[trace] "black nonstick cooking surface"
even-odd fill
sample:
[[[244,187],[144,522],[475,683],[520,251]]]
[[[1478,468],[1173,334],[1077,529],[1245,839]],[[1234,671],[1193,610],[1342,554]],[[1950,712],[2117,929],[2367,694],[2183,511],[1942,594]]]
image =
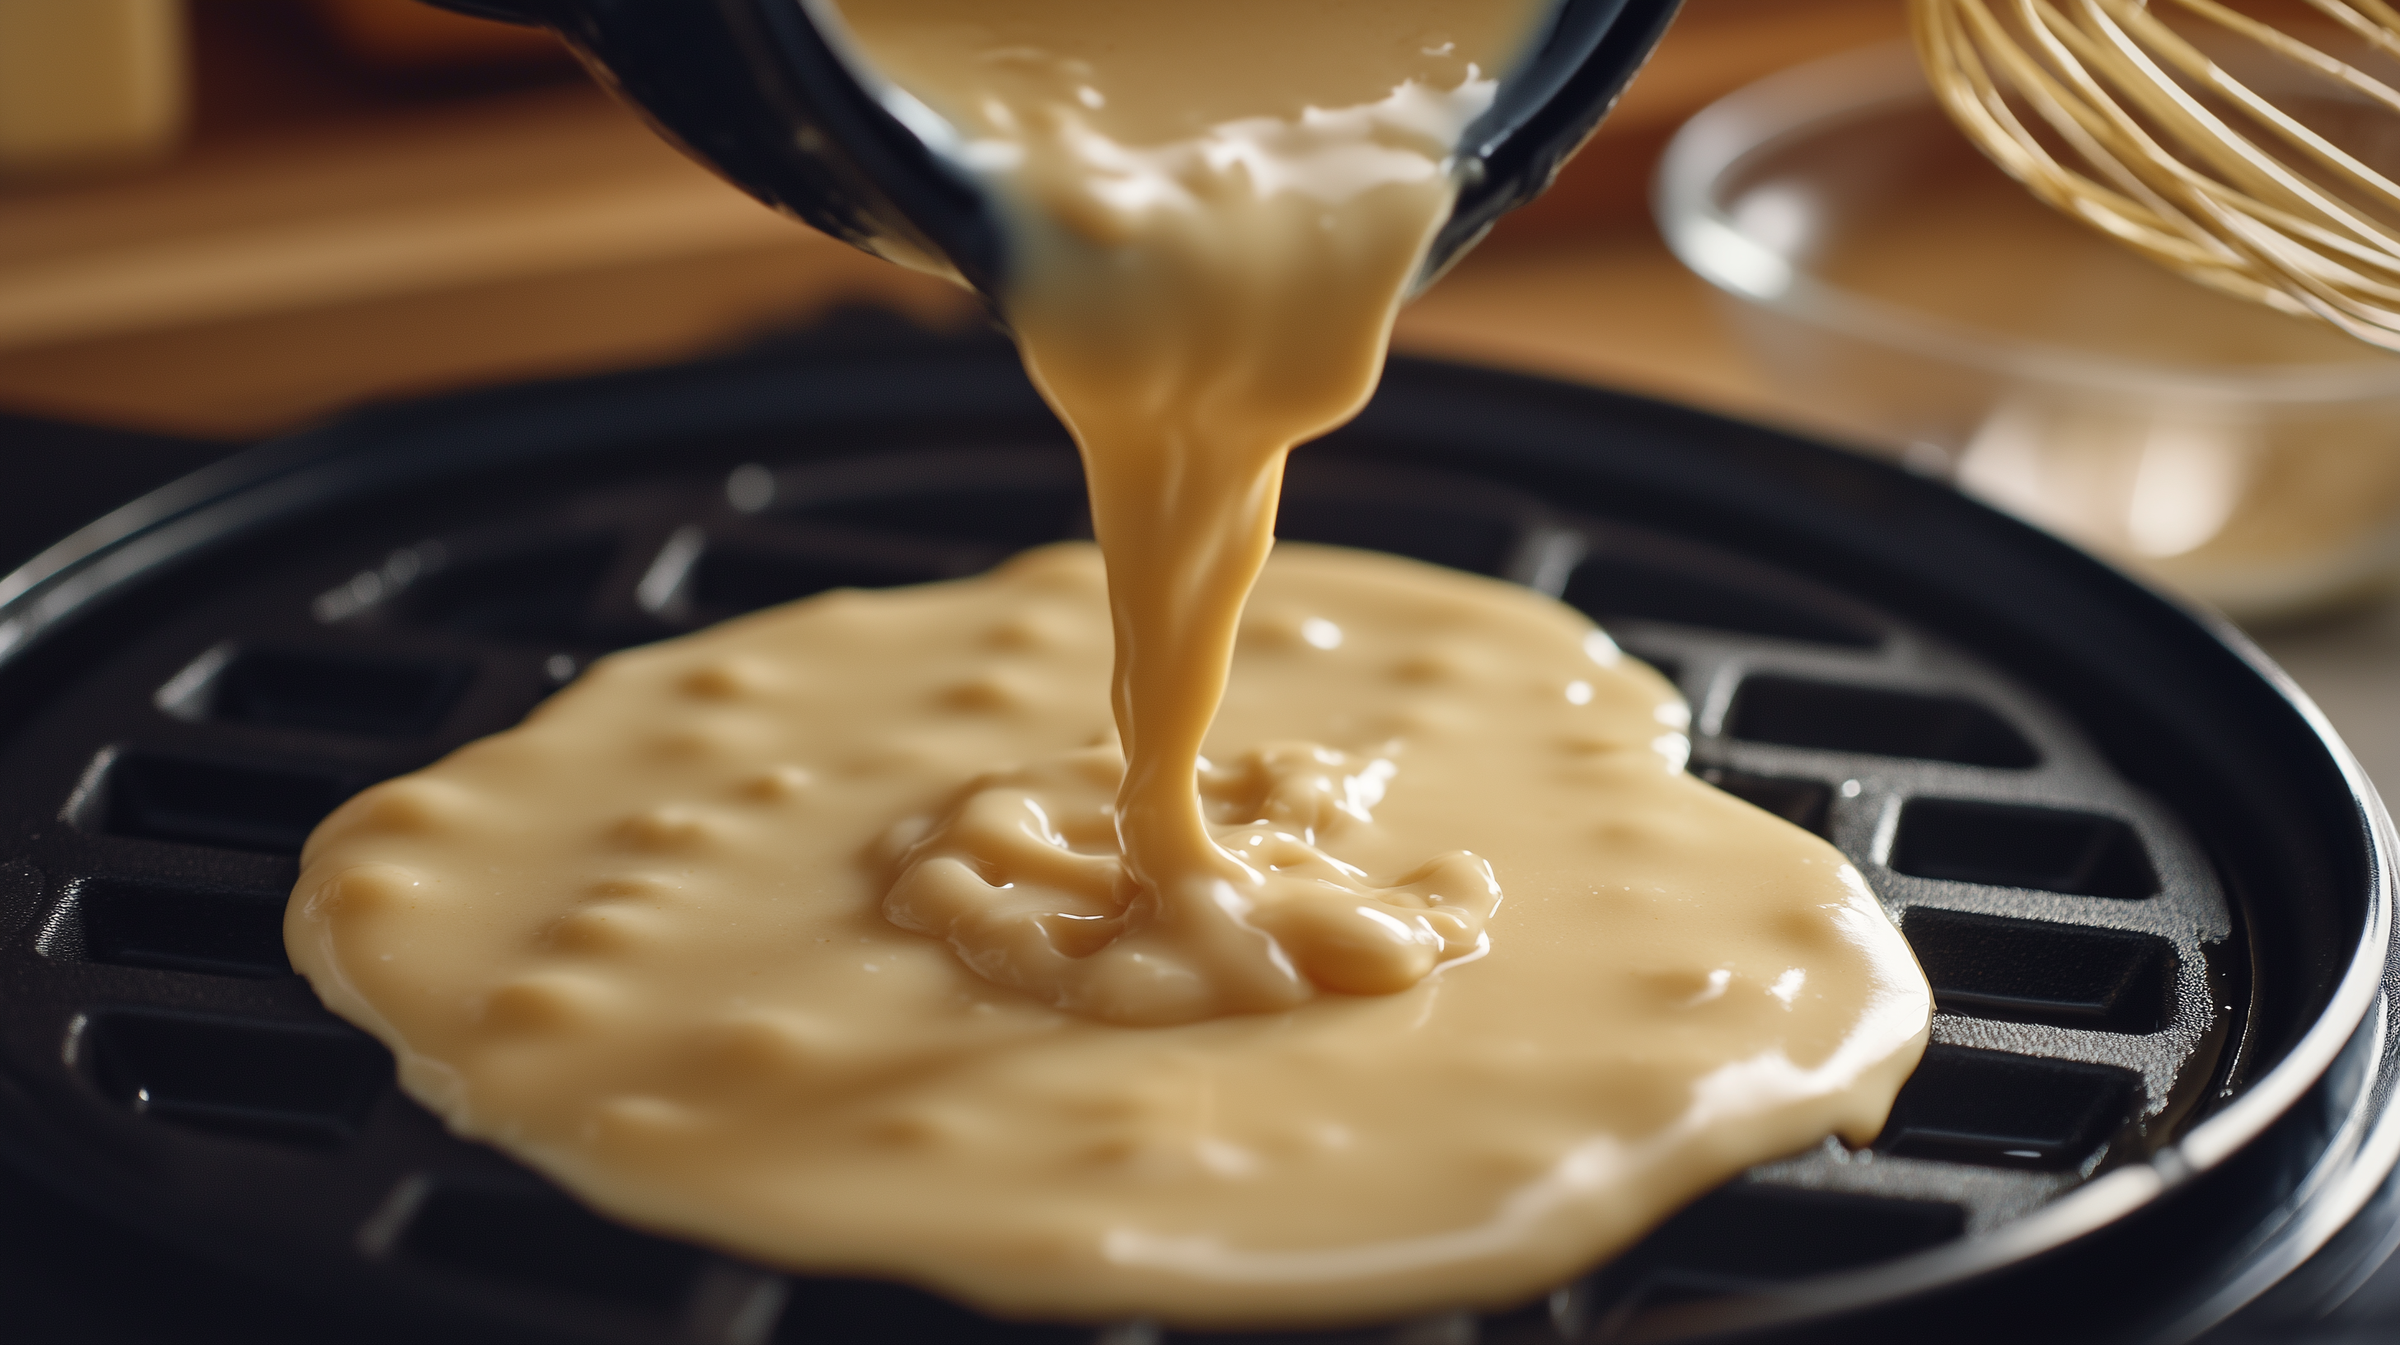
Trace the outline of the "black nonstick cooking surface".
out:
[[[2333,1239],[2284,1297],[2335,1296],[2380,1253],[2388,1212],[2353,1219],[2389,1169],[2400,1128],[2382,1124],[2395,1050],[2383,1016],[2390,826],[2346,755],[2241,642],[2057,542],[1897,469],[1684,409],[1489,372],[1400,360],[1366,416],[1294,461],[1281,535],[1386,549],[1535,585],[1585,609],[1679,682],[1696,709],[1694,770],[1841,845],[1898,919],[1937,988],[1936,1043],[1872,1151],[1829,1146],[1755,1169],[1669,1223],[1633,1254],[1522,1310],[1348,1332],[1346,1342],[1667,1339],[1730,1331],[1833,1340],[1908,1329],[1951,1339],[2180,1339],[2228,1313]],[[713,364],[378,408],[258,448],[128,506],[5,580],[0,608],[0,1152],[65,1206],[131,1230],[102,1281],[141,1286],[192,1274],[240,1293],[300,1295],[281,1328],[321,1335],[717,1343],[915,1339],[1172,1342],[1138,1322],[1097,1329],[1000,1325],[901,1287],[786,1277],[606,1224],[496,1153],[457,1141],[393,1088],[382,1048],[325,1015],[281,957],[280,908],[306,830],[346,794],[508,724],[602,653],[834,586],[910,583],[971,573],[1024,546],[1087,533],[1074,455],[1001,344],[929,342],[860,324]],[[146,1281],[142,1238],[180,1249]]]

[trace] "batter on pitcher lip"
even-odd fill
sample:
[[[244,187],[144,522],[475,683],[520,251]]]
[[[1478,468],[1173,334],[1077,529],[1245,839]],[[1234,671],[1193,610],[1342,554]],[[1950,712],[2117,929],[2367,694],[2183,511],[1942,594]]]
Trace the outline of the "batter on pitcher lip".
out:
[[[1931,999],[1903,941],[1837,850],[1684,774],[1689,710],[1579,615],[1526,589],[1378,555],[1270,545],[1284,454],[1356,412],[1379,374],[1391,320],[1455,194],[1450,154],[1548,11],[1531,0],[1230,0],[1208,8],[1068,0],[844,0],[860,51],[956,131],[951,149],[1008,216],[1012,268],[999,304],[1084,458],[1098,543],[1033,551],[985,577],[911,589],[835,593],[603,661],[516,728],[351,800],[312,835],[285,928],[293,961],[332,1009],[392,1045],[408,1092],[619,1218],[795,1270],[908,1279],[1006,1317],[1237,1327],[1357,1323],[1520,1302],[1571,1278],[1739,1169],[1835,1135],[1871,1139],[1923,1046]]]

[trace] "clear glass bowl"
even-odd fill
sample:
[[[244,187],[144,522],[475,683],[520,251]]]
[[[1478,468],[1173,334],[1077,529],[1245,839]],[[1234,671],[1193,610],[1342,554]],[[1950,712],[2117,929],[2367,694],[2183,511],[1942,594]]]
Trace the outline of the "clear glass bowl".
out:
[[[2387,589],[2400,572],[2400,360],[2335,332],[2218,294],[2154,266],[2035,201],[1977,152],[1942,116],[1905,46],[1850,53],[1783,72],[1721,99],[1682,128],[1662,161],[1654,198],[1660,225],[1679,258],[1727,295],[1741,337],[1782,398],[1802,414],[1910,462],[2237,616],[2254,620],[2309,611]]]

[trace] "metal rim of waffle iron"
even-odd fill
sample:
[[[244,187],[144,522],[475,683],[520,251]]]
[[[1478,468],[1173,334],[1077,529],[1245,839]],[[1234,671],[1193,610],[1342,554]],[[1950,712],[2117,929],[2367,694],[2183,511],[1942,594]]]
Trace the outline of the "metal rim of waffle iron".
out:
[[[2034,531],[1894,468],[1697,412],[1512,376],[1402,359],[1361,421],[1295,458],[1283,535],[1394,549],[1560,592],[1679,680],[1696,708],[1694,769],[1841,844],[1904,925],[1942,996],[1933,1056],[1874,1151],[1819,1150],[1753,1170],[1596,1274],[1522,1310],[1448,1322],[1446,1340],[1681,1339],[1732,1332],[1805,1340],[1937,1322],[1952,1339],[2000,1339],[2034,1327],[2161,1342],[2197,1333],[2326,1248],[2281,1296],[2332,1295],[2381,1248],[2398,1127],[2384,1119],[2396,1056],[2384,1006],[2393,834],[2379,802],[2317,714],[2237,636]],[[1073,454],[1001,346],[853,337],[708,364],[374,408],[256,449],[97,521],[0,583],[0,1150],[94,1207],[230,1265],[460,1328],[610,1342],[872,1337],[878,1323],[1067,1340],[1079,1333],[992,1324],[903,1288],[788,1278],[602,1225],[493,1152],[456,1141],[393,1090],[381,1049],[330,1020],[280,962],[279,907],[300,833],[344,793],[507,724],[595,655],[825,585],[940,579],[1079,526]]]

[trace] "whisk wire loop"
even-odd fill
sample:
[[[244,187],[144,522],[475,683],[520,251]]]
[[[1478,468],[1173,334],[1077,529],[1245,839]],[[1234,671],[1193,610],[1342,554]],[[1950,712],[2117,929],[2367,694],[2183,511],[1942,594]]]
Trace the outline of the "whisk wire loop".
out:
[[[2147,133],[2127,119],[2106,117],[2006,36],[1996,16],[1978,2],[1933,15],[1936,25],[1961,21],[1982,30],[1982,48],[1962,39],[1934,45],[1926,61],[1947,96],[1957,91],[1939,78],[1948,60],[1977,90],[1972,108],[1961,108],[1954,97],[1947,97],[1951,110],[2002,165],[2051,205],[2078,216],[2140,250],[2217,282],[2230,249],[2147,183],[2133,166],[2169,163],[2164,153],[2123,157],[2103,149],[2103,140],[2121,135],[2144,141]],[[1982,57],[1987,52],[2005,67],[2004,74],[2049,125],[2092,167],[2117,185],[2116,191],[2058,163],[2018,118]],[[2109,102],[2104,93],[2088,88],[2102,105]],[[2257,297],[2255,285],[2244,285],[2245,297]],[[2080,63],[2065,62],[2079,75]]]
[[[2218,0],[1910,0],[1917,44],[1928,78],[1949,115],[2003,169],[2043,200],[2159,262],[2222,291],[2326,322],[2369,342],[2400,351],[2400,181],[2312,119],[2311,112],[2400,116],[2400,89],[2309,39]],[[2400,11],[2388,0],[2300,0],[2332,38],[2359,46],[2365,59],[2400,58]]]

